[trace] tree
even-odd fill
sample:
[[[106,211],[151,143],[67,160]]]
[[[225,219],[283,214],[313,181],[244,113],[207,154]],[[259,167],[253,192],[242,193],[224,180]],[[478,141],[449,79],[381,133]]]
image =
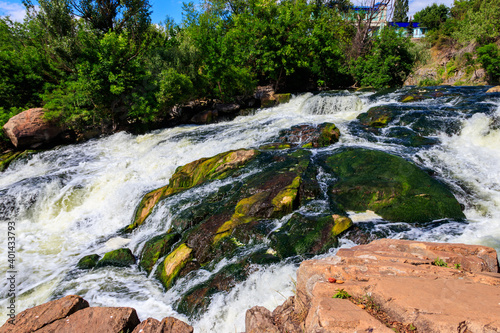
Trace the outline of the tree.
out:
[[[396,0],[395,3],[394,8],[393,21],[396,22],[408,22],[408,16],[407,16],[409,9],[408,0]]]
[[[487,73],[491,83],[498,83],[500,79],[500,50],[496,44],[492,43],[487,45],[486,45],[477,49],[478,56],[478,60]]]
[[[433,5],[425,7],[425,8],[418,12],[414,16],[414,21],[419,23],[423,26],[431,30],[438,30],[443,23],[448,19],[450,12],[449,8],[443,4],[437,5],[435,2]]]

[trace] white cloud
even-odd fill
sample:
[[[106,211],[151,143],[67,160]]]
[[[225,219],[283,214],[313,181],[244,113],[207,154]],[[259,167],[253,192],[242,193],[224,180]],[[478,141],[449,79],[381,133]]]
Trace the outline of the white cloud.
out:
[[[0,16],[10,16],[10,20],[21,22],[24,18],[26,14],[26,12],[25,8],[22,4],[3,1],[0,1]]]

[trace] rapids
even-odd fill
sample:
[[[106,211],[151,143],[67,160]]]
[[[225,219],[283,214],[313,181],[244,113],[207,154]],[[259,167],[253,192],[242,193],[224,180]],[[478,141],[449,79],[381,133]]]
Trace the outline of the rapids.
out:
[[[183,126],[161,130],[138,136],[121,133],[75,145],[61,146],[15,162],[0,176],[0,269],[6,277],[0,283],[0,321],[7,320],[8,270],[7,222],[15,225],[16,245],[15,269],[16,273],[17,313],[29,307],[70,294],[82,295],[92,306],[128,306],[136,309],[140,318],[174,316],[192,324],[197,332],[228,332],[243,331],[245,310],[259,304],[272,310],[293,293],[297,261],[288,261],[255,269],[251,276],[228,292],[215,295],[208,310],[195,318],[188,318],[176,312],[176,305],[185,290],[209,277],[229,263],[225,259],[210,270],[201,270],[178,281],[173,288],[165,293],[159,281],[136,268],[124,269],[108,267],[85,272],[74,268],[81,256],[93,253],[101,254],[126,245],[137,255],[148,238],[162,230],[166,230],[177,212],[169,209],[175,200],[176,207],[186,207],[212,194],[229,180],[215,181],[164,200],[147,220],[146,226],[129,235],[120,235],[119,230],[131,222],[136,206],[145,193],[166,184],[177,167],[203,157],[209,157],[232,149],[258,147],[273,140],[280,130],[299,124],[336,123],[342,134],[340,142],[330,147],[320,149],[334,151],[340,147],[353,146],[373,148],[400,155],[433,172],[435,177],[448,184],[465,208],[466,221],[441,220],[423,225],[403,223],[389,223],[372,214],[351,214],[356,225],[375,237],[385,237],[488,245],[500,252],[500,99],[497,94],[485,94],[485,87],[435,87],[422,89],[406,88],[393,91],[353,93],[345,91],[317,94],[306,93],[295,97],[288,103],[272,108],[257,110],[253,115],[241,116],[231,121],[201,126]],[[395,110],[396,115],[388,127],[377,131],[367,131],[355,117],[375,106],[383,106]],[[433,145],[413,145],[403,136],[394,133],[420,134],[432,140]],[[407,103],[398,102],[410,92],[426,96]],[[347,233],[341,241],[341,246],[349,247],[355,245]],[[327,202],[317,199],[308,209],[320,209]],[[329,181],[320,174],[317,179],[325,184]]]

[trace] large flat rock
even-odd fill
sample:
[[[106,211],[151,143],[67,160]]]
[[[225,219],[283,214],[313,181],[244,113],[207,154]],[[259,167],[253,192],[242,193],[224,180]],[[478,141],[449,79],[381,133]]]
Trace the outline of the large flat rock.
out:
[[[387,332],[393,331],[383,323],[349,300],[332,298],[342,289],[355,299],[368,299],[380,309],[387,320],[416,328],[420,332],[469,332],[500,332],[500,277],[496,251],[488,247],[471,245],[434,243],[413,241],[381,239],[368,244],[347,249],[340,249],[335,256],[317,260],[303,261],[297,273],[297,291],[292,308],[283,306],[275,310],[273,317],[275,325],[280,328],[286,325],[281,319],[286,312],[286,318],[302,318],[300,323],[294,323],[292,332]]]

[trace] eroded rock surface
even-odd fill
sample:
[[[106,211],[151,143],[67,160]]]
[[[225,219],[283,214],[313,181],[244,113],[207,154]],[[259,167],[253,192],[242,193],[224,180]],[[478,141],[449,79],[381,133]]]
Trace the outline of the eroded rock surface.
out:
[[[391,322],[407,323],[421,332],[500,332],[499,302],[500,298],[500,278],[496,250],[483,246],[419,242],[415,241],[380,239],[369,244],[346,249],[340,249],[336,256],[315,260],[303,261],[297,273],[297,292],[295,297],[287,301],[273,312],[272,321],[280,332],[381,332],[392,332],[385,324],[371,316],[361,307],[357,306],[347,299],[332,298],[342,289],[354,299],[369,299],[372,305],[380,308]],[[291,318],[302,319],[285,329],[292,322]],[[251,311],[253,318],[258,308],[252,308]]]
[[[9,320],[0,328],[0,333],[25,333],[38,332],[42,333],[69,332],[95,332],[118,333],[130,332],[141,333],[193,333],[193,327],[175,318],[169,317],[164,318],[161,322],[155,319],[150,318],[140,323],[135,309],[127,307],[89,307],[88,302],[79,296],[74,295],[70,295],[60,299],[48,302],[26,310],[20,313],[14,318],[13,323]]]

